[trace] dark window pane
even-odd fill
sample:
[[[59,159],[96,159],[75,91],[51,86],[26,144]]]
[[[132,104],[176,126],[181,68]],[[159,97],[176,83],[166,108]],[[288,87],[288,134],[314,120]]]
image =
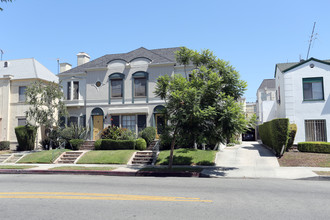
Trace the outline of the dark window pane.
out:
[[[78,117],[72,116],[71,116],[68,121],[68,126],[70,126],[74,124],[78,125]]]
[[[60,118],[59,124],[62,129],[65,125],[65,117],[63,116],[61,117]]]
[[[307,78],[303,79],[303,92],[304,100],[322,100],[324,99],[323,94],[323,78],[321,77],[317,77],[319,78]]]
[[[146,78],[138,78],[134,79],[135,97],[145,97],[146,95]]]
[[[19,118],[18,121],[18,126],[21,126],[26,125],[26,119],[24,118]]]
[[[138,132],[142,131],[145,127],[146,129],[146,115],[138,115]]]
[[[67,100],[71,100],[71,82],[68,82],[67,85]]]
[[[73,98],[74,99],[79,99],[79,82],[74,82]]]
[[[86,127],[86,115],[82,115],[81,117],[80,115],[80,126],[82,127]]]
[[[111,119],[111,125],[113,126],[115,126],[119,127],[120,125],[119,120],[119,116],[112,116]]]
[[[156,119],[157,125],[156,123],[157,129],[157,133],[158,135],[162,134],[165,126],[165,120],[163,115],[156,115]]]
[[[111,80],[111,97],[122,97],[122,80],[120,79],[116,80]]]

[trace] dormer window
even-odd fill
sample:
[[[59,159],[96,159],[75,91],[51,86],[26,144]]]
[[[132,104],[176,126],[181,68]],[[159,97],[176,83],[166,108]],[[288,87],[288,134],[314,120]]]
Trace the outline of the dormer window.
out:
[[[4,63],[4,68],[7,68],[8,66],[8,62],[6,60]]]

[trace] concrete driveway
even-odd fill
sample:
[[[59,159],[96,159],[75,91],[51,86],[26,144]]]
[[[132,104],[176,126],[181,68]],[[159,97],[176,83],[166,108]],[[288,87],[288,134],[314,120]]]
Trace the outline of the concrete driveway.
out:
[[[319,170],[314,168],[296,167],[280,167],[276,157],[273,153],[262,145],[257,142],[242,142],[242,145],[237,145],[233,147],[227,147],[217,153],[216,162],[216,167],[214,168],[204,169],[203,173],[211,176],[218,177],[228,177],[251,178],[276,178],[295,179],[315,177],[318,176],[313,170]]]

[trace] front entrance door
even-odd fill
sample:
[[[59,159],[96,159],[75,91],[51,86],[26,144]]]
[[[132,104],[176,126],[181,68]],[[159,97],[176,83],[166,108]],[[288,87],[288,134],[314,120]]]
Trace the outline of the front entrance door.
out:
[[[165,122],[164,115],[162,114],[155,114],[156,128],[156,138],[159,139],[159,137],[162,133],[165,126]]]
[[[93,140],[97,140],[100,139],[101,132],[103,129],[103,116],[101,115],[94,115],[93,118]]]

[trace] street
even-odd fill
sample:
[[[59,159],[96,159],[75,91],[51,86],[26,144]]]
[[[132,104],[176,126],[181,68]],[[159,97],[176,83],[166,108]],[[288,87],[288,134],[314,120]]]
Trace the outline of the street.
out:
[[[196,178],[164,178],[142,177],[117,177],[73,175],[0,175],[0,205],[1,219],[284,219],[327,219],[330,215],[330,185],[328,181],[284,180],[276,179],[230,179]]]

